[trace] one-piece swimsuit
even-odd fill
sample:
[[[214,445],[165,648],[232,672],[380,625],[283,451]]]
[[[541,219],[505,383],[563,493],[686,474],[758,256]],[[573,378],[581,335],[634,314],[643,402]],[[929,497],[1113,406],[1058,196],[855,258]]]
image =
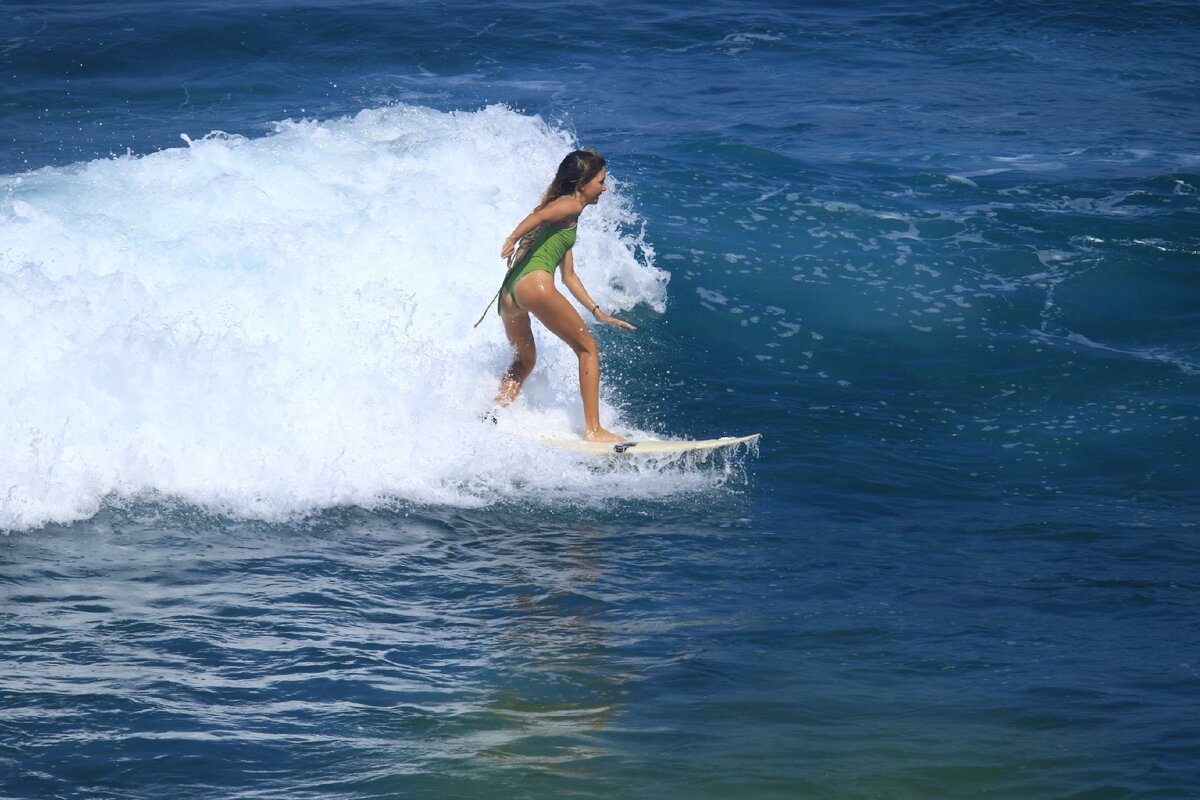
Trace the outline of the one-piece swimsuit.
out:
[[[507,292],[516,304],[515,289],[520,280],[533,271],[545,271],[553,276],[558,266],[575,243],[577,226],[573,225],[568,228],[559,228],[546,224],[536,231],[531,240],[508,271],[502,284],[501,292]],[[498,295],[497,313],[500,313],[501,303]]]

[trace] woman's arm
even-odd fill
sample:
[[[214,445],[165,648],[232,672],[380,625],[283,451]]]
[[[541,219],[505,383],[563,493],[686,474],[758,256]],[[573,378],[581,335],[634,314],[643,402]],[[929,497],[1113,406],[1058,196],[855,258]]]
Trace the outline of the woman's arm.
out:
[[[593,301],[574,269],[572,250],[567,250],[561,265],[564,284],[578,301],[593,313],[597,320],[603,323],[629,330],[636,330],[635,326],[601,311]]]
[[[583,205],[573,197],[564,196],[557,199],[545,207],[531,213],[519,223],[512,233],[503,243],[501,253],[501,258],[508,258],[514,251],[517,243],[521,238],[541,225],[571,219],[576,219],[583,210]]]

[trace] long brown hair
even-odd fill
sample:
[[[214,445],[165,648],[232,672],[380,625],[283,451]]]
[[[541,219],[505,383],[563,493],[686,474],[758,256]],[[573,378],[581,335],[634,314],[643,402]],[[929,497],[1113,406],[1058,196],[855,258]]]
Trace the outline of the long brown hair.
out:
[[[552,181],[547,188],[535,211],[543,208],[560,197],[573,194],[590,181],[606,166],[605,159],[593,150],[580,149],[571,152],[563,158]]]

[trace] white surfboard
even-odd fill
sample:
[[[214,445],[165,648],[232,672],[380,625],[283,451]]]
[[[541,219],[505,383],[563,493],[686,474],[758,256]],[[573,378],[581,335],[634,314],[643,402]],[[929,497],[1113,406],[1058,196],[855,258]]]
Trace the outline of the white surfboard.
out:
[[[654,439],[632,440],[617,443],[607,442],[592,442],[580,439],[556,438],[545,438],[537,439],[540,443],[567,450],[597,455],[612,455],[631,456],[637,455],[658,456],[678,454],[697,451],[722,449],[755,442],[760,438],[760,433],[752,435],[703,440],[658,440]]]

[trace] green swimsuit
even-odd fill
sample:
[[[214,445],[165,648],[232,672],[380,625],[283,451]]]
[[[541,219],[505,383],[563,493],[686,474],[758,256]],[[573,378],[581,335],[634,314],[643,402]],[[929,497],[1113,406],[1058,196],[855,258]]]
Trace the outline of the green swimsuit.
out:
[[[535,232],[531,241],[525,246],[519,259],[513,263],[503,281],[501,292],[508,292],[516,303],[515,289],[520,280],[533,271],[540,270],[554,275],[558,266],[575,243],[577,226],[566,228],[558,228],[548,225],[544,225]],[[496,313],[500,313],[499,294]]]

